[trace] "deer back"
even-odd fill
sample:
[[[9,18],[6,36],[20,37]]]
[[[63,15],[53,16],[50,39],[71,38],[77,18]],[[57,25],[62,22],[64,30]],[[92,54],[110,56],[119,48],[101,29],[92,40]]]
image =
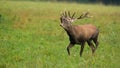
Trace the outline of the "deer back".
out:
[[[97,36],[98,30],[99,29],[95,28],[97,27],[91,24],[87,24],[85,25],[78,25],[74,26],[74,29],[75,33],[74,33],[77,38],[81,38],[82,41],[82,39],[87,40],[95,36],[96,34]]]

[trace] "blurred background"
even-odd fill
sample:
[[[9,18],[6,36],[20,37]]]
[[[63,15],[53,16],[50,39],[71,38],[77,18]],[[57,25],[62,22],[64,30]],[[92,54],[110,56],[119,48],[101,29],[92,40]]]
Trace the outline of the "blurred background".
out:
[[[120,68],[120,0],[0,0],[0,68]],[[80,46],[81,45],[77,45],[72,48],[71,49],[71,56],[68,56],[66,48],[68,46],[69,42],[69,38],[64,29],[60,27],[60,13],[64,11],[65,9],[71,12],[72,15],[75,11],[76,13],[75,17],[79,17],[82,13],[88,11],[89,8],[89,13],[94,17],[90,18],[87,18],[75,21],[73,24],[74,25],[92,24],[99,28],[100,32],[99,37],[99,41],[100,43],[98,47],[94,56],[92,56],[91,50],[89,46],[85,44],[86,45],[83,52],[83,56],[81,57],[79,56]]]

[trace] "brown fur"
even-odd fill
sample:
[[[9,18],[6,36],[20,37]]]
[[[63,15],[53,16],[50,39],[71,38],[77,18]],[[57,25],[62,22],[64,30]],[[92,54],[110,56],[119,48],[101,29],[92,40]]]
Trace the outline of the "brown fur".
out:
[[[67,15],[63,15],[63,17],[62,15],[60,19],[61,23],[60,25],[64,28],[64,29],[67,33],[69,37],[70,42],[67,48],[68,53],[70,56],[70,51],[68,50],[76,44],[80,44],[81,45],[80,56],[82,56],[82,54],[84,47],[86,41],[92,50],[92,53],[93,55],[98,46],[98,39],[99,31],[96,26],[92,25],[93,24],[79,25],[74,25],[70,24],[75,20],[70,17],[67,17]],[[85,17],[85,15],[81,15],[84,17],[79,17],[79,19]],[[92,41],[95,43],[96,47],[93,45]]]
[[[81,46],[81,50],[82,50],[80,54],[81,57],[82,55],[82,53],[85,42],[87,42],[90,47],[91,47],[92,51],[93,54],[95,52],[95,48],[96,49],[98,45],[98,40],[97,42],[99,31],[95,26],[90,24],[85,24],[87,25],[77,25],[69,27],[69,29],[66,29],[66,31],[69,37],[70,43],[67,48],[68,52],[69,56],[70,55],[69,48],[70,48],[76,44],[80,44]],[[96,48],[94,46],[92,43],[92,39],[96,45]]]

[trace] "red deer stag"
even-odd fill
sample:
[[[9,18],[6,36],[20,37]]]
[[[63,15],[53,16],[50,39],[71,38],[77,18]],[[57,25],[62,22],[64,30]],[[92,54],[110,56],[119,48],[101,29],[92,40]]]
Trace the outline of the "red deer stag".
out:
[[[76,44],[80,44],[81,45],[80,56],[82,56],[82,53],[84,48],[85,42],[87,42],[92,51],[92,53],[93,55],[95,51],[98,46],[98,38],[99,32],[98,28],[95,28],[97,27],[91,24],[79,25],[72,25],[73,22],[79,19],[84,19],[82,18],[91,17],[87,14],[89,14],[89,12],[84,13],[81,15],[79,16],[81,17],[75,18],[74,19],[75,14],[74,12],[72,16],[71,17],[70,12],[66,12],[65,10],[65,12],[61,14],[60,21],[61,21],[60,26],[65,30],[69,37],[70,42],[67,48],[68,55],[70,55],[70,53],[69,49],[75,45]],[[94,42],[96,46],[93,45],[92,40]]]

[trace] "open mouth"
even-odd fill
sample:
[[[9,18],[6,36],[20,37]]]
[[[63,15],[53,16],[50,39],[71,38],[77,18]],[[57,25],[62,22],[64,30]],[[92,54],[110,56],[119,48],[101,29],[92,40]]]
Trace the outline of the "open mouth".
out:
[[[62,26],[64,25],[60,24],[61,27],[64,27]]]

